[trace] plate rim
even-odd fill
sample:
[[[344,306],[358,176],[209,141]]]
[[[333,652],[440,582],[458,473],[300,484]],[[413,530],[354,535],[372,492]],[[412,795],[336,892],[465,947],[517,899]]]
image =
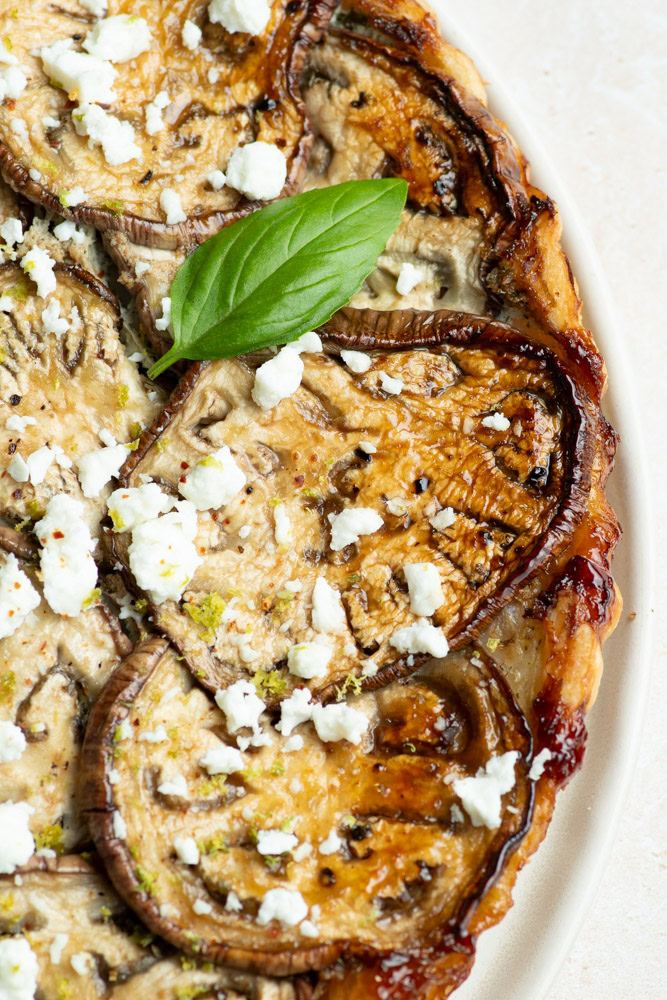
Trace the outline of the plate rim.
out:
[[[631,658],[622,665],[628,676],[622,692],[626,697],[615,721],[614,735],[618,738],[617,750],[604,773],[605,780],[593,802],[596,809],[595,836],[590,833],[578,853],[576,873],[565,886],[559,908],[548,913],[547,920],[560,920],[555,934],[537,948],[541,953],[538,971],[532,966],[528,993],[517,979],[518,991],[505,1000],[544,1000],[571,950],[596,893],[614,845],[638,756],[648,696],[653,628],[650,608],[655,576],[655,556],[650,540],[653,521],[647,460],[640,425],[635,382],[628,347],[620,333],[611,290],[582,215],[546,151],[545,141],[532,130],[519,102],[509,94],[493,62],[445,6],[445,0],[427,0],[436,15],[442,37],[470,57],[485,82],[489,110],[505,124],[530,164],[530,177],[557,205],[563,228],[561,244],[571,262],[584,306],[584,320],[604,356],[610,384],[602,405],[605,412],[613,411],[613,424],[621,439],[621,450],[610,483],[612,492],[621,488],[625,495],[624,533],[612,568],[625,602],[637,615],[631,627],[626,613],[622,614],[613,637],[604,646],[605,675],[610,673],[622,642],[630,646]],[[454,994],[462,1000],[485,1000],[486,992],[480,976],[488,972],[477,961],[467,982]],[[548,837],[519,878],[512,895],[518,907],[521,890],[548,844]],[[570,786],[558,796],[554,818],[567,819]],[[587,758],[595,747],[599,752],[603,735],[595,733],[594,705]],[[478,952],[484,949],[485,940],[501,931],[513,913],[507,914],[498,926],[481,935]],[[619,480],[632,454],[632,475]],[[488,993],[497,995],[497,980]],[[491,948],[502,946],[499,936]],[[584,881],[578,877],[586,869]]]

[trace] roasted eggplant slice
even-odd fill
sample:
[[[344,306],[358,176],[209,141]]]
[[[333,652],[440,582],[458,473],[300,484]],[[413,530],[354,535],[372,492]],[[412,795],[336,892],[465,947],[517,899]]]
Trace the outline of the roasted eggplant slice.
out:
[[[522,837],[531,819],[532,785],[527,776],[531,759],[531,738],[525,720],[491,661],[484,654],[455,653],[402,682],[352,700],[349,707],[366,717],[370,730],[358,745],[322,741],[310,724],[300,726],[302,749],[287,753],[285,737],[269,726],[263,748],[250,751],[242,769],[220,779],[207,774],[202,763],[232,739],[222,714],[162,640],[151,640],[138,647],[112,679],[94,709],[86,735],[84,793],[90,806],[89,821],[95,842],[120,893],[153,930],[194,955],[258,972],[280,975],[324,968],[340,956],[385,954],[448,934],[463,935],[479,900]],[[509,769],[490,814],[479,814],[467,790],[497,768]]]
[[[15,632],[0,639],[0,719],[21,729],[23,750],[0,764],[0,801],[19,800],[27,802],[34,809],[29,823],[38,847],[67,851],[87,841],[87,832],[81,813],[82,803],[78,784],[80,747],[90,706],[130,645],[120,630],[117,620],[103,607],[93,607],[77,619],[68,619],[52,613],[43,597],[40,602]],[[5,529],[0,541],[0,565],[4,567],[8,552],[26,554],[30,551],[22,537]],[[19,565],[41,598],[41,589],[35,565],[21,558]]]
[[[559,244],[560,222],[553,201],[529,183],[524,161],[507,131],[487,110],[480,81],[467,59],[440,39],[434,19],[415,3],[360,2],[345,3],[338,22],[348,27],[328,29],[325,41],[310,52],[303,93],[316,138],[305,184],[308,188],[373,176],[403,176],[409,183],[408,208],[374,271],[352,303],[359,308],[396,309],[406,306],[422,309],[448,308],[492,313],[555,347],[590,383],[590,391],[598,398],[605,384],[604,364],[589,332],[582,324],[581,305],[570,266]],[[404,263],[416,268],[403,296],[398,292],[396,280]]]
[[[81,457],[102,447],[100,431],[125,443],[137,438],[143,427],[151,421],[158,408],[160,395],[147,387],[134,362],[129,361],[119,337],[120,315],[117,299],[101,281],[76,266],[64,263],[52,265],[56,289],[45,299],[36,294],[36,287],[18,262],[0,265],[0,353],[0,452],[5,455],[0,480],[0,514],[13,521],[37,520],[53,495],[64,492],[82,501],[91,531],[96,535],[105,504],[100,495],[85,497],[78,476]],[[17,456],[25,463],[31,455],[48,446],[55,453],[43,474],[30,472],[29,479]],[[53,332],[61,321],[68,328],[63,332]],[[97,493],[110,492],[106,486]]]
[[[164,1000],[185,1000],[196,997],[204,1000],[295,1000],[294,986],[221,968],[214,969],[174,951],[143,927],[118,897],[105,877],[90,863],[78,856],[68,856],[55,861],[36,859],[32,865],[21,870],[18,880],[0,876],[0,934],[26,934],[38,962],[39,997],[75,997],[79,1000],[142,1000],[149,996]]]
[[[421,660],[415,648],[400,656],[393,638],[400,629],[414,625],[419,614],[430,618],[453,646],[461,646],[538,570],[566,545],[586,506],[593,444],[585,405],[552,356],[506,328],[445,314],[378,314],[394,323],[384,343],[400,343],[400,336],[430,349],[375,351],[367,357],[368,371],[354,375],[337,354],[305,354],[302,387],[267,412],[250,399],[258,358],[223,361],[191,368],[153,429],[146,433],[125,467],[124,486],[138,487],[150,477],[176,497],[191,470],[226,444],[245,476],[245,486],[224,508],[200,513],[196,545],[201,562],[184,592],[182,604],[165,600],[155,612],[160,628],[170,635],[198,677],[213,690],[249,673],[284,688],[296,680],[285,668],[292,648],[303,642],[323,642],[334,652],[326,670],[308,683],[316,691],[374,676],[376,684],[415,668]],[[406,565],[432,563],[444,598],[436,611],[420,611],[412,593]],[[372,533],[334,545],[332,520],[360,509],[381,518]],[[324,624],[315,582],[333,601],[340,622]],[[114,535],[114,555],[130,570],[129,532]],[[345,342],[345,317],[338,317],[326,330]],[[351,342],[364,343],[354,311],[349,320]],[[383,389],[401,384],[400,395]],[[380,339],[375,328],[366,341]]]
[[[206,0],[165,0],[158,2],[118,0],[109,4],[108,16],[134,18],[125,24],[114,23],[115,39],[106,43],[100,24],[75,0],[55,5],[45,1],[31,3],[16,19],[8,7],[0,17],[0,36],[10,39],[11,51],[28,80],[22,94],[0,106],[0,166],[11,185],[53,211],[94,225],[101,230],[122,230],[139,243],[170,247],[206,238],[225,224],[257,206],[243,194],[208,178],[211,173],[224,170],[234,150],[252,141],[263,141],[280,150],[286,161],[285,195],[299,183],[312,139],[297,85],[305,53],[332,11],[328,0],[275,0],[268,24],[257,34],[230,31],[208,19]],[[98,58],[97,66],[80,65],[59,51],[43,52],[55,44],[82,58]],[[192,49],[182,39],[187,20],[204,34]],[[15,121],[25,122],[25,130],[11,127]]]

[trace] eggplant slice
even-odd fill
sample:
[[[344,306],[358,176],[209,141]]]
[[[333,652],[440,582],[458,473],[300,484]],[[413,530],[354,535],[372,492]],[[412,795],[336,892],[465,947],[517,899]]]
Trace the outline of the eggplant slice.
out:
[[[99,533],[99,523],[105,509],[103,497],[85,498],[77,474],[79,458],[103,446],[98,433],[104,430],[120,442],[132,442],[153,419],[159,407],[160,393],[150,389],[137,368],[128,358],[119,337],[121,318],[117,299],[100,280],[73,264],[55,263],[56,289],[47,302],[36,295],[36,287],[16,262],[0,265],[0,295],[8,297],[11,305],[0,313],[0,451],[5,457],[0,483],[0,515],[12,521],[38,520],[51,497],[64,491],[84,504],[85,517],[94,536]],[[52,461],[41,483],[17,482],[7,471],[16,454],[24,459],[46,445],[63,449],[63,457]],[[57,302],[60,317],[69,318],[70,329],[61,336],[46,332],[43,311]],[[6,426],[12,416],[32,420],[20,431]]]
[[[554,203],[528,180],[526,164],[508,132],[487,110],[479,79],[466,58],[441,40],[434,18],[409,0],[399,3],[357,1],[343,4],[324,41],[309,54],[303,89],[304,99],[316,136],[304,186],[323,186],[357,178],[401,175],[409,184],[408,207],[377,265],[352,303],[355,307],[388,310],[406,307],[429,310],[446,308],[493,314],[552,346],[583,374],[597,400],[605,384],[604,364],[589,331],[581,323],[581,304],[568,260],[559,245],[560,223]],[[397,295],[396,280],[403,262],[419,268],[420,282],[404,296]]]
[[[11,39],[12,52],[28,76],[28,86],[16,100],[0,105],[0,165],[9,184],[52,211],[95,226],[99,230],[121,230],[137,242],[153,246],[174,247],[206,239],[224,225],[259,206],[232,189],[214,190],[207,178],[212,171],[223,170],[235,148],[258,139],[279,147],[287,158],[287,179],[282,193],[290,194],[300,182],[312,138],[297,85],[306,51],[330,16],[332,5],[325,0],[277,0],[271,6],[271,19],[262,34],[232,33],[208,20],[206,0],[117,0],[109,6],[108,15],[126,14],[145,18],[151,33],[151,47],[134,59],[114,64],[117,74],[113,87],[116,99],[108,111],[134,128],[134,142],[141,156],[116,166],[109,164],[98,145],[93,150],[75,130],[72,115],[77,110],[66,92],[50,81],[34,48],[69,38],[78,52],[97,20],[75,0],[54,3],[35,0],[15,19],[9,6],[0,16],[0,36]],[[146,132],[146,108],[163,91],[172,99],[161,115],[166,126],[152,135]],[[165,188],[177,191],[186,221],[168,224],[159,197]],[[180,36],[187,18],[203,29],[201,44],[191,51]],[[10,124],[17,119],[26,121],[29,132],[19,135]],[[74,205],[69,192],[83,188],[84,198]]]
[[[75,620],[55,615],[43,600],[14,634],[0,640],[0,719],[10,721],[22,729],[27,745],[20,759],[0,764],[0,801],[23,800],[33,807],[30,825],[38,847],[69,851],[88,842],[87,830],[81,813],[82,803],[78,781],[80,749],[90,706],[131,645],[121,631],[117,620],[102,606],[91,608]],[[7,551],[29,557],[30,547],[25,538],[6,528],[0,536],[0,560],[4,566]],[[41,596],[41,589],[35,564],[20,557],[21,567]]]
[[[178,953],[148,931],[127,908],[95,865],[79,856],[67,856],[56,861],[37,859],[19,872],[20,880],[0,876],[0,934],[27,934],[39,966],[39,997],[75,997],[79,1000],[142,1000],[149,996],[164,1000],[185,1000],[196,997],[209,1000],[297,1000],[293,985],[220,968],[212,968]]]
[[[308,686],[331,697],[336,686],[364,681],[377,685],[416,668],[425,656],[399,655],[389,642],[396,630],[414,623],[404,569],[407,563],[433,562],[439,571],[445,601],[432,617],[453,647],[461,647],[538,571],[566,546],[586,507],[593,445],[590,420],[575,387],[548,350],[527,343],[513,331],[481,320],[464,324],[459,316],[436,314],[421,329],[410,315],[402,314],[404,338],[431,347],[420,351],[374,351],[369,371],[355,376],[336,354],[305,354],[302,387],[269,411],[261,411],[250,399],[258,356],[192,366],[154,427],[145,433],[120,475],[125,486],[138,486],[150,477],[175,496],[187,470],[226,443],[246,477],[246,487],[224,509],[199,514],[196,544],[201,561],[179,604],[167,601],[153,610],[160,628],[169,635],[203,684],[214,691],[235,679],[277,670],[271,680],[283,689],[296,681],[284,668],[289,648],[299,643],[323,638],[313,630],[311,608],[315,580],[323,578],[341,594],[347,617],[341,634],[325,636],[334,653],[327,672]],[[330,549],[330,517],[354,507],[372,508],[384,519],[382,528],[337,552]],[[129,570],[129,533],[113,535],[113,555]],[[278,544],[275,531],[278,506],[291,524],[291,540]],[[195,608],[210,606],[213,596],[220,613],[217,621],[199,625]],[[384,376],[402,380],[401,395],[390,396],[380,385]],[[438,529],[429,520],[446,507],[452,511],[452,524]],[[484,425],[498,412],[508,415],[505,432]],[[326,329],[343,341],[341,316]]]
[[[266,745],[247,754],[247,768],[221,780],[209,777],[199,762],[206,752],[233,740],[212,697],[201,690],[164,640],[152,639],[138,646],[112,679],[93,710],[86,737],[84,791],[92,836],[118,890],[152,930],[196,956],[265,974],[284,975],[325,968],[340,956],[377,956],[438,939],[444,933],[463,935],[478,902],[530,824],[533,794],[528,775],[532,750],[530,731],[505,682],[487,655],[455,653],[426,667],[410,679],[350,701],[370,719],[369,734],[360,745],[321,742],[309,723],[299,729],[305,745],[297,752],[285,752],[285,738],[270,726]],[[503,796],[499,826],[474,825],[463,811],[452,782],[475,775],[490,759],[516,750],[514,787]],[[259,910],[267,892],[279,888],[300,894],[308,908],[309,924],[290,927],[265,919]],[[258,851],[267,830],[293,833],[292,849],[272,856]],[[193,838],[199,856],[184,864],[175,853],[179,838]],[[159,742],[145,738],[162,726],[168,737]],[[182,789],[164,783],[185,780]]]

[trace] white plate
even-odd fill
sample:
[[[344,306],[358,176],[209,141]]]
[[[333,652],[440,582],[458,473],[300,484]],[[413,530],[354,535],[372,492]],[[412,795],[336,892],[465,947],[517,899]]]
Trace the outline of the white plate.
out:
[[[647,689],[650,636],[649,604],[653,581],[653,549],[650,540],[649,486],[642,441],[626,359],[626,348],[615,326],[613,304],[595,251],[574,207],[545,154],[503,86],[491,63],[456,25],[442,0],[429,0],[439,18],[444,38],[472,57],[484,80],[493,81],[490,110],[505,122],[531,163],[531,179],[557,201],[563,222],[563,243],[578,281],[585,309],[585,323],[592,331],[607,363],[610,386],[604,410],[622,439],[608,493],[625,531],[613,564],[614,576],[624,596],[624,611],[616,631],[604,648],[605,671],[597,702],[588,719],[589,738],[583,768],[558,799],[554,817],[545,842],[519,877],[514,895],[515,905],[500,925],[480,936],[476,963],[468,982],[455,993],[456,1000],[538,1000],[544,997],[572,945],[599,882],[616,833],[636,759]]]

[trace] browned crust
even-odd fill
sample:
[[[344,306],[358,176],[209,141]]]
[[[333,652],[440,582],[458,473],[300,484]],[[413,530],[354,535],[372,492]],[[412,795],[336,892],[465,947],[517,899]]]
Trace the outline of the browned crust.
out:
[[[112,768],[116,729],[128,716],[131,707],[170,645],[164,638],[150,638],[139,643],[111,677],[91,711],[82,752],[82,796],[89,804],[86,811],[91,835],[108,874],[120,895],[154,933],[164,936],[177,947],[202,959],[224,964],[258,974],[281,977],[327,969],[339,958],[374,963],[388,958],[366,947],[360,950],[347,946],[344,942],[282,952],[271,952],[225,945],[222,941],[202,941],[194,945],[186,930],[161,914],[159,904],[142,888],[135,870],[135,862],[125,841],[118,839],[113,830],[114,805],[113,788],[108,779],[108,771]],[[489,889],[498,881],[512,856],[530,830],[535,798],[534,784],[524,777],[526,793],[520,825],[510,837],[500,828],[487,855],[488,859],[457,908],[455,916],[426,942],[408,950],[404,953],[417,969],[428,967],[436,955],[462,950],[471,956],[468,928]],[[479,651],[494,687],[505,731],[514,733],[509,745],[521,752],[521,765],[526,776],[533,757],[533,739],[531,729],[517,704],[509,685],[488,654]]]
[[[29,172],[13,155],[6,146],[0,141],[0,172],[13,189],[57,215],[93,226],[100,231],[117,230],[127,233],[133,242],[143,245],[168,248],[202,243],[221,229],[263,206],[264,202],[252,202],[243,196],[234,209],[224,212],[212,212],[190,217],[183,223],[172,225],[155,222],[132,213],[119,214],[107,208],[93,208],[84,204],[66,208],[55,193],[30,177]],[[299,82],[309,47],[319,39],[335,8],[335,0],[310,0],[303,8],[303,14],[287,26],[287,37],[282,44],[289,48],[284,69],[275,73],[275,88],[288,96],[303,122],[302,135],[289,163],[286,183],[281,196],[291,195],[298,189],[314,138],[299,89]]]

